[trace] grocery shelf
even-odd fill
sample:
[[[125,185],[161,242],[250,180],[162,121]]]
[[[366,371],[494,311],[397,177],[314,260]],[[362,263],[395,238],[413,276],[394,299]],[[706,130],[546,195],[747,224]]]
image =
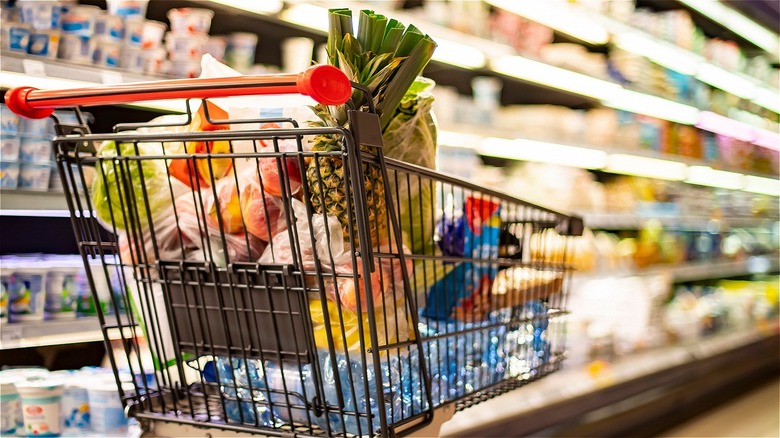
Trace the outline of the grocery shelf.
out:
[[[728,217],[716,218],[709,216],[688,216],[684,215],[652,216],[629,213],[603,213],[579,212],[586,226],[592,229],[619,230],[635,230],[640,228],[647,222],[651,220],[660,222],[662,226],[688,230],[702,231],[717,225],[718,229],[732,228],[765,228],[780,219],[776,218],[746,217]]]
[[[434,38],[439,45],[432,61],[476,74],[490,73],[508,79],[578,96],[590,100],[600,101],[608,106],[693,126],[698,123],[701,111],[693,107],[656,96],[629,90],[610,80],[590,76],[545,63],[514,55],[515,51],[511,46],[454,30],[426,21],[424,17],[395,10],[391,11],[374,3],[350,2],[352,9],[371,9],[381,13],[388,14],[405,23],[416,23]],[[266,7],[258,10],[242,2],[227,0],[210,0],[214,7],[223,10],[232,10],[236,13],[254,12],[257,18],[265,21],[274,20],[296,28],[304,28],[307,33],[323,36],[327,34],[326,7],[331,7],[336,3],[328,1],[319,1],[293,5],[278,14],[272,14]],[[765,132],[761,135],[761,143],[780,143],[780,136]],[[754,130],[751,125],[734,120],[734,124],[745,130]]]
[[[90,342],[98,342],[103,340],[98,317],[81,317],[76,319],[66,320],[55,320],[7,323],[0,324],[0,350],[48,346]],[[109,331],[109,339],[118,339],[122,337],[118,329],[112,327]],[[124,338],[131,335],[126,331]]]
[[[0,72],[0,88],[6,89],[22,86],[31,86],[41,89],[68,89],[110,84],[155,81],[169,79],[169,77],[144,75],[125,71],[118,69],[112,70],[89,65],[83,65],[54,60],[33,57],[18,53],[6,51],[1,51],[0,56],[3,60]],[[181,113],[186,111],[184,100],[164,100],[162,101],[151,101],[128,104],[129,106],[158,111]]]
[[[0,216],[35,216],[58,217],[70,217],[65,192],[49,191],[2,190],[0,192]]]
[[[777,253],[773,254],[750,256],[742,260],[710,260],[690,262],[674,265],[656,265],[645,268],[621,270],[603,272],[575,274],[578,280],[585,281],[589,279],[596,279],[635,276],[669,275],[672,283],[681,283],[705,280],[729,278],[757,274],[777,273],[780,269],[780,260]]]
[[[646,397],[643,401],[630,406],[636,408],[652,399],[661,398],[682,389],[686,389],[689,400],[700,390],[704,392],[700,379],[712,373],[719,374],[718,385],[742,378],[749,378],[754,373],[770,368],[777,361],[776,346],[779,339],[777,320],[758,328],[726,333],[703,339],[692,345],[673,346],[625,356],[610,363],[599,361],[582,366],[573,366],[519,389],[488,400],[458,413],[442,428],[440,436],[504,436],[500,431],[512,430],[514,436],[536,435],[545,429],[564,426],[589,413],[610,406],[615,406],[611,415],[619,415],[618,403],[633,397]],[[601,436],[601,434],[586,434],[577,436]],[[667,406],[680,407],[670,402]],[[735,375],[724,376],[727,372]]]
[[[780,112],[780,102],[776,98],[780,91],[768,85],[741,73],[729,71],[710,62],[700,55],[672,43],[667,42],[631,25],[577,5],[562,2],[544,6],[544,11],[532,4],[525,4],[504,0],[487,0],[492,5],[506,9],[526,18],[543,24],[587,44],[604,44],[611,38],[616,46],[630,53],[646,57],[658,64],[684,74],[692,75],[701,81],[740,97],[750,99],[758,105],[775,112]],[[769,49],[767,53],[774,54],[777,50],[777,42]],[[580,26],[587,22],[590,26]],[[595,35],[597,41],[592,40]]]

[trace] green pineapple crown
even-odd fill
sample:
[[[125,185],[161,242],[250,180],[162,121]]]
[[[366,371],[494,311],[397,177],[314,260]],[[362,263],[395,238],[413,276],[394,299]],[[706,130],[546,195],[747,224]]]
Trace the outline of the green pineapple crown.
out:
[[[387,126],[407,91],[430,60],[437,44],[413,25],[406,26],[394,19],[389,19],[370,10],[360,11],[358,32],[356,36],[353,29],[352,10],[345,8],[329,9],[329,18],[330,22],[327,49],[329,63],[341,69],[351,81],[364,85],[371,93],[370,97],[358,90],[353,91],[352,102],[358,109],[367,104],[366,98],[371,98],[380,116],[380,121],[383,131]],[[312,108],[325,126],[347,126],[345,106],[330,106],[318,105]]]

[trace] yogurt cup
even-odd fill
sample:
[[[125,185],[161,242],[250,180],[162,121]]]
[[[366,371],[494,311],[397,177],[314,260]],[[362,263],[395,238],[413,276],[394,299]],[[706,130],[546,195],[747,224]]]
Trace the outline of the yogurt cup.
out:
[[[115,68],[119,66],[120,61],[122,44],[110,37],[102,37],[98,38],[95,44],[95,49],[93,53],[93,64],[103,67]]]
[[[71,34],[83,36],[90,36],[94,34],[97,17],[102,14],[102,9],[96,6],[84,5],[75,5],[67,9],[67,13],[63,14],[61,26],[62,32],[66,34]]]
[[[76,35],[64,34],[61,37],[58,53],[58,58],[68,61],[83,64],[91,64],[94,55],[95,43],[93,37]]]
[[[93,281],[99,298],[99,304],[102,313],[107,314],[111,308],[111,292],[109,282],[103,269],[103,265],[99,259],[88,259]],[[77,312],[81,315],[97,315],[97,308],[84,267],[80,265],[76,279],[78,294]],[[107,262],[111,261],[107,258]]]
[[[146,20],[141,16],[130,16],[125,19],[124,38],[125,45],[141,48],[142,44],[144,28]]]
[[[50,268],[46,278],[45,295],[45,315],[47,319],[70,319],[75,318],[76,314],[78,291],[76,285],[76,276],[79,269],[75,267],[61,267],[57,268]]]
[[[97,382],[88,386],[87,389],[90,412],[90,421],[92,431],[103,435],[120,434],[127,432],[128,421],[119,394],[116,384],[107,382]]]
[[[240,71],[248,71],[254,63],[255,54],[257,45],[258,38],[256,34],[236,32],[230,35],[229,38],[225,56],[225,62],[230,66]]]
[[[17,134],[19,127],[20,121],[20,117],[11,111],[7,106],[0,104],[0,132],[3,136],[8,134],[13,135]]]
[[[145,17],[149,0],[107,0],[107,9],[110,14],[126,17],[133,16],[138,16]]]
[[[124,28],[125,30],[124,19],[122,16],[104,13],[100,13],[95,19],[94,37],[105,36],[117,41],[122,41],[124,37]]]
[[[52,119],[48,118],[38,119],[20,118],[19,123],[18,132],[22,134],[41,137],[46,136],[54,136],[54,125]]]
[[[20,141],[19,160],[23,162],[33,162],[38,163],[51,161],[53,148],[52,141],[48,138],[32,136],[23,136]]]
[[[19,163],[15,162],[4,162],[0,161],[0,188],[7,189],[13,189],[17,188],[18,184],[19,175],[20,167]],[[8,293],[7,288],[5,293]],[[7,308],[7,303],[5,305]]]
[[[19,156],[21,140],[19,136],[13,135],[9,135],[3,134],[0,137],[0,161],[16,161]]]
[[[21,163],[17,188],[26,190],[43,191],[48,190],[49,183],[52,166],[50,163]]]
[[[5,381],[0,378],[0,436],[6,436],[15,434],[22,431],[24,426],[22,416],[20,397],[15,385],[10,381]]]
[[[24,367],[20,368],[12,368],[0,371],[0,382],[12,382],[12,383],[29,379],[43,379],[48,377],[50,373],[47,369],[39,367]]]
[[[120,67],[131,72],[142,73],[145,67],[145,55],[143,49],[135,47],[126,46],[121,50]]]
[[[64,388],[62,398],[62,416],[64,429],[84,432],[90,429],[90,413],[87,389],[84,386],[80,381],[81,376],[78,371],[70,370],[51,372],[53,378],[61,380],[64,384]]]
[[[168,32],[165,38],[165,44],[169,57],[170,61],[200,61],[203,54],[206,43],[208,39],[207,35],[201,34],[180,34]]]
[[[33,30],[30,35],[27,52],[31,55],[44,57],[50,59],[55,59],[57,55],[60,38],[60,32],[56,30]]]
[[[39,380],[26,380],[15,384],[21,400],[24,425],[24,433],[30,436],[58,436],[62,433],[61,422],[61,404],[64,387],[62,383],[45,379]]]
[[[163,38],[167,28],[166,24],[158,21],[146,20],[144,23],[141,42],[141,47],[144,49],[154,49],[161,47]]]
[[[221,62],[224,58],[227,47],[228,41],[227,37],[223,36],[210,36],[208,40],[204,51],[212,56],[217,60]]]
[[[214,13],[212,10],[200,8],[176,8],[169,10],[167,16],[170,23],[172,32],[179,33],[202,34],[207,34],[210,29],[211,23]]]
[[[34,29],[41,30],[59,29],[62,10],[62,3],[58,1],[40,0],[17,0],[17,7],[21,21],[31,25]]]
[[[45,287],[44,283],[46,270],[42,268],[14,268],[10,276],[8,289],[9,299],[9,321],[13,323],[19,321],[38,321],[43,320],[44,316],[45,292]],[[20,187],[21,185],[21,171],[20,173]]]
[[[167,50],[161,47],[156,49],[144,50],[144,72],[151,74],[162,74],[167,72],[166,66]]]
[[[186,61],[170,61],[170,67],[169,74],[177,78],[195,78],[199,77],[201,70],[201,65],[200,61],[194,60],[188,60]]]
[[[26,53],[29,45],[29,38],[33,29],[30,24],[15,22],[4,22],[2,28],[2,48],[9,51]]]

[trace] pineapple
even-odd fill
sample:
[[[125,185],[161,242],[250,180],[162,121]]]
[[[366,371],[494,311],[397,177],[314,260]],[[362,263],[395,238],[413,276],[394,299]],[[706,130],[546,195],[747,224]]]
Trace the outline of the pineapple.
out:
[[[363,108],[371,98],[380,116],[380,126],[385,129],[404,95],[430,59],[436,44],[413,26],[405,27],[399,22],[368,10],[361,10],[359,34],[353,36],[352,15],[348,9],[331,9],[329,13],[330,26],[327,45],[329,63],[341,69],[351,81],[363,84],[370,92],[369,96],[358,90],[353,92],[352,102],[356,108]],[[344,231],[345,240],[353,242],[358,249],[361,243],[357,237],[349,234],[349,221],[350,213],[347,207],[347,195],[343,157],[334,155],[309,159],[306,171],[306,177],[311,196],[311,201],[316,213],[333,215],[338,218]],[[361,174],[366,195],[368,219],[372,246],[377,246],[380,241],[387,239],[388,231],[387,209],[382,171],[376,165],[364,164]],[[318,105],[312,108],[320,120],[311,125],[320,127],[338,127],[348,125],[345,106],[332,106]],[[341,152],[341,139],[330,135],[319,135],[314,138],[312,150],[316,152]],[[374,152],[365,147],[361,146],[362,152]],[[356,224],[352,222],[353,232],[357,231]],[[354,198],[351,203],[354,209]]]
[[[349,222],[350,213],[347,207],[347,194],[344,177],[346,164],[340,156],[319,156],[317,160],[311,159],[307,168],[306,175],[311,195],[312,205],[316,213],[325,213],[337,217],[342,226],[345,240],[350,241],[349,228]],[[387,236],[387,212],[382,172],[378,167],[364,164],[363,169],[363,179],[367,202],[368,218],[372,246],[377,246],[382,236]],[[314,137],[313,152],[332,152],[341,151],[341,140],[330,135],[319,135]],[[323,122],[315,122],[314,126],[337,126],[332,123],[333,118],[328,116],[327,109],[323,107],[316,112]],[[354,236],[355,247],[360,248],[358,237]],[[357,224],[353,221],[353,232],[357,234]],[[354,197],[350,204],[354,206]],[[363,152],[369,152],[364,147]]]

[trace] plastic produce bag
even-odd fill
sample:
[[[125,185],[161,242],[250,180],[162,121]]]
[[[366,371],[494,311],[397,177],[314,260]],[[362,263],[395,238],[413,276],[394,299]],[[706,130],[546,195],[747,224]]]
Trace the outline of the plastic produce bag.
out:
[[[357,313],[344,308],[339,312],[338,306],[331,300],[325,301],[330,324],[326,324],[322,304],[317,300],[310,300],[309,308],[314,335],[315,343],[319,349],[328,349],[328,329],[333,339],[333,346],[336,352],[358,352],[372,347],[369,335],[369,314],[365,312]],[[374,316],[376,321],[378,342],[382,346],[410,340],[411,336],[408,314],[403,307],[403,303],[401,299],[397,302],[388,303],[386,312],[380,308],[375,310]],[[361,345],[359,331],[361,324],[364,338]]]
[[[228,262],[243,262],[255,260],[264,248],[264,243],[252,235],[220,233],[218,229],[207,227],[207,232],[203,233],[204,225],[210,221],[204,214],[203,209],[198,206],[202,199],[206,205],[213,204],[211,190],[204,190],[199,193],[186,193],[177,197],[174,204],[161,215],[161,219],[157,221],[140,236],[136,238],[123,232],[119,236],[120,259],[126,264],[152,263],[156,261],[152,236],[153,231],[160,261],[162,260],[212,261],[218,266],[226,266]],[[136,243],[143,242],[142,246]],[[144,252],[140,253],[142,247]]]
[[[432,169],[436,169],[437,131],[431,110],[434,99],[431,92],[435,84],[432,80],[420,77],[412,85],[402,99],[396,112],[383,133],[384,146],[383,151],[386,157],[399,160]],[[389,181],[395,204],[399,210],[399,219],[404,243],[416,254],[433,254],[434,248],[433,237],[434,197],[429,182],[413,174],[408,181],[405,174],[397,179],[394,172],[389,172]]]

